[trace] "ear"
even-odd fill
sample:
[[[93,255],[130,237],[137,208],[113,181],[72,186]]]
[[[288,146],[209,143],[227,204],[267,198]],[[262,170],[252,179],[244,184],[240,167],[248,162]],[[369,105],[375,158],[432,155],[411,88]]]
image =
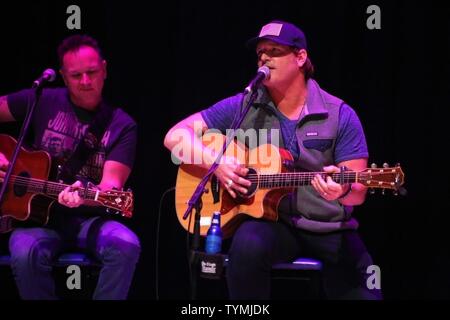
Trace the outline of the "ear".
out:
[[[305,63],[308,55],[306,50],[304,49],[300,49],[297,54],[296,56],[297,60],[297,63],[300,69]]]

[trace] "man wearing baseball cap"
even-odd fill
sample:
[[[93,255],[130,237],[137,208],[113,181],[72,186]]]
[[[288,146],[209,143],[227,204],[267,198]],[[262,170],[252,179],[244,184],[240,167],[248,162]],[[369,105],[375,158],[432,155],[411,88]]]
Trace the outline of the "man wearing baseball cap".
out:
[[[272,265],[279,262],[290,262],[301,256],[309,256],[320,260],[323,264],[323,280],[326,297],[332,299],[381,299],[381,290],[367,288],[367,269],[373,262],[357,232],[358,223],[352,216],[352,207],[364,203],[367,189],[361,184],[343,179],[339,183],[331,178],[331,172],[343,178],[346,170],[361,171],[367,167],[368,151],[364,133],[359,119],[354,110],[342,100],[324,91],[313,78],[314,68],[308,56],[306,38],[302,30],[290,23],[276,20],[263,26],[257,36],[248,41],[247,45],[256,51],[259,68],[265,66],[271,71],[257,90],[257,97],[241,125],[242,129],[266,129],[271,137],[270,130],[279,130],[279,141],[269,140],[273,144],[288,150],[293,159],[288,168],[296,171],[323,172],[327,174],[317,174],[273,205],[279,217],[278,221],[267,221],[263,219],[248,219],[242,223],[234,234],[229,253],[229,264],[226,270],[230,299],[270,299],[270,277]],[[204,110],[187,118],[176,125],[166,134],[165,145],[172,151],[178,142],[177,136],[172,137],[172,131],[181,128],[191,133],[191,140],[198,139],[192,129],[194,122],[201,123],[204,130],[214,128],[225,132],[247,99],[246,94],[242,93],[223,100]],[[251,183],[246,177],[248,170],[237,159],[227,156],[227,160],[220,164],[215,174],[232,197],[237,197],[237,193],[246,193]],[[192,154],[212,155],[212,151],[200,143],[192,143]],[[209,168],[209,164],[203,164],[203,168]]]
[[[247,41],[247,46],[253,48],[262,40],[269,40],[282,45],[287,46],[293,49],[298,50],[303,50],[307,51],[307,43],[306,38],[302,30],[290,23],[279,21],[273,21],[261,28],[259,35]],[[314,73],[314,68],[310,60],[306,54],[306,59],[302,70],[304,73],[306,80],[312,77]]]

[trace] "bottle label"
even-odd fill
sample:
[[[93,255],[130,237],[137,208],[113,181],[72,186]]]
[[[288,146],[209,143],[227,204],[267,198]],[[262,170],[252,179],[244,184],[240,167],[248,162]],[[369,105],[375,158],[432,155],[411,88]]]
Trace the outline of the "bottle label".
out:
[[[206,239],[205,250],[206,253],[215,254],[215,253],[219,253],[221,250],[222,239],[220,236],[216,235],[208,235]]]

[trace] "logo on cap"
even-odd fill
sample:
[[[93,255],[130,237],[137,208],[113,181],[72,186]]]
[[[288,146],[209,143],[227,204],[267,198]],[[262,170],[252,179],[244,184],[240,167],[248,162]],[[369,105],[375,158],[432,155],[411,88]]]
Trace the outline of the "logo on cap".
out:
[[[283,25],[278,23],[270,23],[266,25],[261,29],[261,31],[258,37],[271,36],[276,36],[278,37],[280,35]]]

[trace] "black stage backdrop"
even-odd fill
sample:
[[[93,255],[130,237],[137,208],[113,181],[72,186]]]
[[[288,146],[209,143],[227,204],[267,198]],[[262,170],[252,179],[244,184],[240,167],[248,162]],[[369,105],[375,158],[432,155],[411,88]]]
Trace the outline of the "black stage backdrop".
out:
[[[58,68],[56,47],[63,38],[79,31],[66,29],[67,7],[73,3],[81,7],[81,33],[87,33],[98,39],[109,64],[105,93],[109,100],[124,108],[140,124],[137,160],[129,184],[134,190],[136,199],[135,216],[129,223],[140,237],[143,250],[130,293],[130,299],[156,299],[156,283],[159,283],[159,299],[184,299],[189,297],[185,233],[177,220],[174,210],[174,192],[168,194],[163,203],[159,239],[160,251],[158,282],[155,275],[158,204],[164,191],[174,186],[177,169],[163,145],[164,135],[171,126],[183,118],[243,89],[256,70],[255,54],[244,46],[245,41],[259,32],[260,26],[273,19],[292,21],[303,29],[308,39],[310,56],[316,68],[316,78],[324,89],[348,102],[359,115],[364,127],[370,150],[370,162],[395,164],[400,161],[406,176],[407,197],[372,195],[354,212],[360,223],[360,232],[376,263],[381,269],[382,288],[386,299],[450,298],[450,267],[447,216],[449,212],[448,162],[446,155],[448,131],[447,110],[449,106],[449,26],[448,11],[438,6],[437,1],[414,3],[407,1],[235,1],[164,1],[145,5],[141,2],[77,1],[1,2],[0,7],[0,96],[25,88],[46,68]],[[366,25],[368,5],[377,4],[381,10],[381,30],[369,30]],[[1,124],[1,132],[17,133],[14,125]],[[221,290],[218,298],[226,298]],[[59,77],[56,85],[63,85]]]

